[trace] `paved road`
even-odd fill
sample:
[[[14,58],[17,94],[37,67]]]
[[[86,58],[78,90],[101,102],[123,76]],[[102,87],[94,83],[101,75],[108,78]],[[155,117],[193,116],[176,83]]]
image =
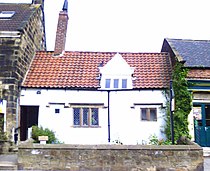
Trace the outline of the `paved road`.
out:
[[[204,171],[210,171],[210,157],[204,157]]]

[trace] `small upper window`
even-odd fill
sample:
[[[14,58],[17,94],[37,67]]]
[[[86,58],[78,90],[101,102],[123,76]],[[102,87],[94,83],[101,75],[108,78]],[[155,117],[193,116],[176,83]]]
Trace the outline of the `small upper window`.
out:
[[[15,11],[2,11],[0,14],[0,18],[7,18],[5,19],[10,18],[15,14]]]
[[[60,113],[60,109],[55,109],[55,114],[56,114]]]
[[[118,88],[119,86],[119,79],[114,79],[114,88]]]
[[[127,79],[122,79],[122,88],[127,88]]]
[[[111,80],[112,79],[106,79],[105,86],[105,88],[110,88]]]

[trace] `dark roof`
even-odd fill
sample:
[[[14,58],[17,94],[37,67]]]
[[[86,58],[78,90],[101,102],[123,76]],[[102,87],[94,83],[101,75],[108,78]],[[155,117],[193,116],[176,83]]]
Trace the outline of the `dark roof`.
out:
[[[49,88],[69,88],[88,89],[92,88],[96,89],[99,88],[99,81],[97,78],[99,75],[99,70],[98,68],[102,62],[104,66],[111,58],[115,56],[116,52],[66,52],[61,56],[57,57],[53,56],[53,52],[48,52],[42,51],[36,53],[26,78],[23,83],[23,87],[38,88],[38,87]],[[167,88],[170,79],[171,73],[171,67],[168,53],[120,53],[129,65],[131,67],[135,67],[133,77],[134,75],[133,85],[135,89],[148,88],[156,89],[163,88]]]
[[[10,18],[12,19],[1,19],[0,17],[0,31],[19,31],[23,30],[23,29],[28,22],[30,18],[40,5],[24,4],[14,4],[0,3],[0,12],[5,11],[15,11],[15,14]]]
[[[186,61],[185,64],[186,67],[210,67],[210,41],[208,40],[196,40],[178,39],[165,39],[169,44],[169,45],[174,53],[174,54],[180,58],[182,58],[183,61]]]

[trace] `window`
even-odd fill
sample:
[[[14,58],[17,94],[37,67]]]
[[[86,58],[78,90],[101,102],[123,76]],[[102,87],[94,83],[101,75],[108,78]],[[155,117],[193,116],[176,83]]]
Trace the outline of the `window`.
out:
[[[127,88],[127,79],[122,79],[122,88]]]
[[[98,108],[82,107],[80,108],[73,108],[73,115],[74,119],[73,117],[74,126],[98,126],[99,124],[98,112]]]
[[[118,88],[119,83],[119,79],[114,79],[114,88]]]
[[[105,88],[110,88],[111,79],[106,79],[105,82],[106,80],[105,84]]]
[[[60,113],[60,109],[55,109],[55,114],[56,114]]]
[[[0,18],[6,18],[4,19],[8,18],[11,18],[15,13],[15,11],[3,11],[1,12],[0,13]]]
[[[157,109],[155,108],[141,108],[141,120],[144,121],[157,121]]]

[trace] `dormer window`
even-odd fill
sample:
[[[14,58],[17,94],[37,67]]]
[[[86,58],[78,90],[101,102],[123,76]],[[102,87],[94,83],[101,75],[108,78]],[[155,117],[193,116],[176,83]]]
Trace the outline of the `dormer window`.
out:
[[[0,14],[0,19],[10,19],[15,13],[15,11],[2,11]]]
[[[118,53],[107,63],[107,64],[102,67],[100,64],[99,68],[100,74],[101,75],[100,84],[101,89],[132,89],[133,87],[133,80],[132,75],[133,77],[134,68],[129,66],[128,64],[122,56]]]
[[[105,84],[105,88],[110,88],[111,80],[112,79],[106,79]]]
[[[119,88],[119,79],[114,79],[114,88]]]
[[[122,88],[127,88],[127,79],[122,79]]]

